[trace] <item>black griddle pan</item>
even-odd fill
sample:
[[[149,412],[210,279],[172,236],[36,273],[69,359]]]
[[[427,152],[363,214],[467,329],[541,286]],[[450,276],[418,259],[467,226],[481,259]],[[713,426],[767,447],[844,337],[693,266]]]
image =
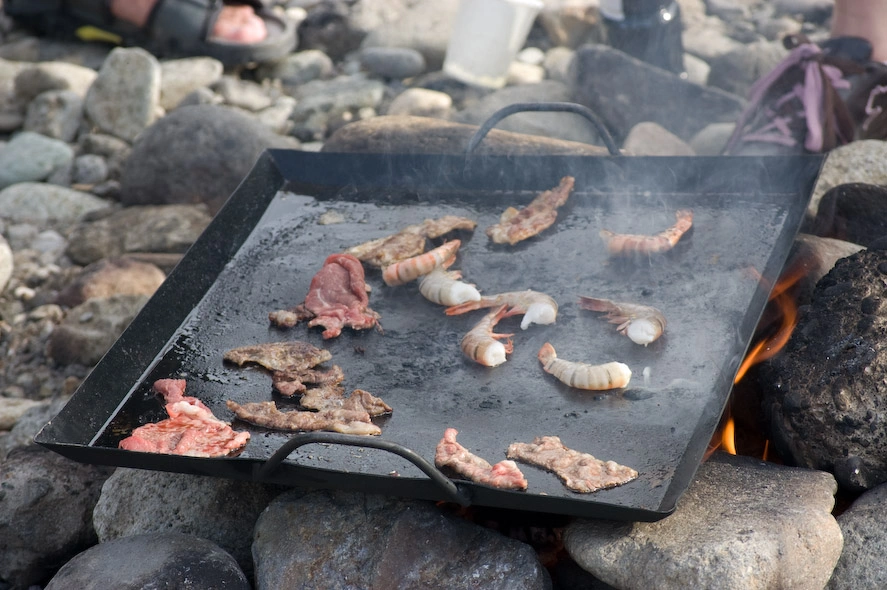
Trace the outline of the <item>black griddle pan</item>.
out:
[[[312,487],[340,488],[410,497],[597,518],[649,521],[668,515],[692,479],[727,401],[735,374],[801,222],[822,157],[637,157],[364,155],[272,150],[265,152],[217,216],[60,413],[36,436],[36,442],[76,461]],[[419,295],[417,283],[387,288],[378,270],[367,270],[371,307],[381,314],[384,332],[345,330],[339,338],[322,341],[319,328],[273,329],[267,313],[299,304],[327,255],[444,213],[469,216],[480,222],[476,231],[457,234],[464,241],[455,266],[485,294],[530,288],[550,293],[561,305],[556,324],[519,329],[520,317],[503,319],[498,331],[514,333],[514,353],[498,368],[484,368],[463,357],[458,342],[484,312],[451,317]],[[234,421],[233,428],[250,430],[252,439],[239,457],[206,459],[122,451],[116,445],[137,426],[167,417],[151,383],[169,377],[187,379],[187,394],[201,398],[221,420],[234,419],[224,403],[276,400],[284,410],[296,405],[272,392],[270,376],[259,368],[239,368],[223,363],[223,352],[238,345],[298,339],[328,348],[346,374],[345,389],[364,388],[388,401],[394,415],[377,420],[383,435],[374,439],[326,433],[281,434]],[[526,492],[512,492],[447,478],[433,467],[434,450],[446,427],[457,427],[461,444],[493,463],[504,458],[509,443],[557,434],[568,447],[634,467],[641,475],[626,485],[590,494],[571,493],[553,474],[523,465],[530,486]],[[574,175],[576,189],[550,229],[513,247],[493,244],[483,232],[508,205],[523,206],[541,191],[554,187],[564,175]],[[570,389],[543,372],[535,354],[549,340],[562,358],[596,364],[616,360],[628,364],[634,373],[628,389],[596,393]],[[579,294],[658,306],[669,320],[665,336],[645,348],[632,343],[597,314],[577,308]],[[621,260],[610,259],[598,234],[601,227],[622,233],[655,234],[673,224],[676,208],[693,208],[695,226],[669,253]]]

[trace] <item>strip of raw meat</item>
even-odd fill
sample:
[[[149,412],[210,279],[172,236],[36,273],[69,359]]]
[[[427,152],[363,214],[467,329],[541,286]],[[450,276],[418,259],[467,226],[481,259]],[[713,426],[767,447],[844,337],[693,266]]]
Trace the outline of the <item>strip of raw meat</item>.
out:
[[[338,409],[317,412],[303,411],[280,411],[273,401],[265,402],[252,402],[241,405],[228,399],[226,403],[239,419],[261,427],[278,430],[293,431],[331,431],[345,434],[368,435],[381,435],[381,429],[370,422],[370,417],[366,412]]]
[[[348,249],[346,253],[354,256],[365,263],[381,268],[386,267],[394,263],[424,253],[426,238],[434,239],[456,230],[473,230],[476,226],[476,222],[467,218],[449,215],[436,219],[426,219],[421,223],[408,226],[395,234],[370,241]]]
[[[526,490],[528,483],[514,461],[504,460],[492,466],[486,460],[473,454],[456,441],[458,431],[453,428],[448,428],[436,448],[435,465],[440,468],[448,468],[472,481],[498,488],[513,490]]]
[[[241,366],[248,363],[258,364],[272,371],[303,371],[333,358],[330,352],[307,343],[298,341],[285,342],[265,343],[234,348],[224,353],[223,359]]]
[[[581,493],[587,493],[624,484],[638,477],[638,471],[611,461],[602,461],[589,454],[567,448],[557,436],[535,437],[533,443],[513,443],[508,448],[506,457],[541,467],[556,474],[569,489]]]
[[[506,209],[500,217],[499,223],[489,227],[486,231],[487,235],[496,243],[513,245],[520,241],[536,235],[553,224],[557,216],[557,208],[565,204],[574,187],[574,177],[566,176],[561,179],[559,186],[553,189],[542,192],[525,207],[519,210],[513,207]]]
[[[344,390],[341,386],[328,384],[309,389],[301,396],[300,405],[306,408],[316,410],[322,410],[339,408],[365,412],[373,417],[392,413],[393,409],[381,399],[362,389],[354,389],[348,398],[344,397]]]
[[[306,391],[305,384],[336,385],[345,379],[341,368],[337,365],[333,365],[329,370],[311,369],[273,371],[272,376],[272,387],[282,395],[289,397]]]
[[[249,432],[235,432],[228,423],[218,420],[206,406],[196,398],[184,396],[185,380],[164,379],[156,381],[153,389],[163,396],[167,403],[165,408],[170,418],[157,423],[146,424],[135,429],[130,436],[119,442],[120,449],[135,451],[174,454],[197,457],[212,457],[233,455],[239,453],[247,443],[250,437]]]
[[[292,327],[296,322],[313,317],[308,323],[309,327],[321,326],[325,328],[322,334],[324,339],[336,337],[341,333],[342,328],[347,326],[357,330],[370,328],[378,325],[379,315],[368,307],[368,298],[364,270],[359,260],[350,254],[334,254],[327,257],[321,270],[313,277],[304,303],[289,310],[277,311],[268,315],[272,323],[281,327]]]

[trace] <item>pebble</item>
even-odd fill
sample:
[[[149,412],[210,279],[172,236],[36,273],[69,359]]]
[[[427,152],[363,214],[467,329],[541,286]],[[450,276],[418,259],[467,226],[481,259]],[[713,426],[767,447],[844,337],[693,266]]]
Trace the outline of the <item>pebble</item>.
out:
[[[138,48],[114,48],[104,62],[86,97],[85,110],[90,119],[100,130],[130,142],[134,141],[138,135],[156,120],[160,104],[161,70],[158,60],[145,50]]]
[[[407,115],[442,118],[446,118],[452,107],[453,102],[451,97],[446,93],[420,88],[409,88],[394,98],[387,109],[387,115]]]
[[[257,71],[257,76],[261,79],[278,79],[284,86],[297,87],[312,81],[331,77],[335,70],[332,59],[321,50],[311,49],[290,54],[281,60],[260,65]]]
[[[399,47],[368,47],[361,50],[359,56],[361,65],[373,75],[389,79],[400,80],[416,76],[424,72],[426,68],[425,59],[421,53],[415,49]]]
[[[222,97],[226,104],[254,112],[270,107],[274,100],[259,84],[247,80],[243,80],[230,76],[225,76],[211,86],[212,90]]]
[[[93,154],[84,154],[74,159],[72,173],[72,183],[79,185],[95,185],[104,182],[108,177],[109,172],[106,160],[101,156]]]
[[[109,208],[110,204],[106,201],[87,193],[45,183],[21,182],[0,190],[0,217],[14,223],[32,223],[43,226],[55,224],[69,224],[75,222],[85,214]],[[0,153],[0,161],[2,161],[2,153]]]
[[[175,109],[187,95],[196,90],[209,87],[221,79],[224,69],[221,61],[208,57],[195,57],[164,61],[160,63],[161,81],[160,92],[160,106],[167,111]]]
[[[83,99],[74,92],[69,90],[52,90],[42,93],[29,103],[24,123],[24,130],[37,133],[69,143],[73,142],[81,125],[83,109]]]
[[[60,91],[67,90],[72,92],[82,99],[86,96],[88,90],[97,77],[97,72],[90,68],[67,62],[53,61],[24,66],[15,77],[15,95],[21,101],[27,103],[43,93],[49,91]]]
[[[55,170],[68,164],[73,160],[74,150],[64,141],[53,139],[37,133],[26,131],[15,135],[0,151],[0,189],[19,183],[46,180]]]

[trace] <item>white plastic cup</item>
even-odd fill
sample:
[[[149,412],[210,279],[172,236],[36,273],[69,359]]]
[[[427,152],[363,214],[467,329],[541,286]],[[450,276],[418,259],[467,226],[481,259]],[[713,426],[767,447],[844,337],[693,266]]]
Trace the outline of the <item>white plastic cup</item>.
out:
[[[543,0],[463,0],[454,21],[442,70],[451,77],[471,85],[497,89],[505,85],[510,65],[525,43],[531,27],[537,15],[544,6]]]

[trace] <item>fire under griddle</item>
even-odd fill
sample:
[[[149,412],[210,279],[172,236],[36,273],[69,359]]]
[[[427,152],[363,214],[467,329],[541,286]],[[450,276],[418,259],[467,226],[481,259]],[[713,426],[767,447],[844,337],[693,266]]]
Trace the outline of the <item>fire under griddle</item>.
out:
[[[734,376],[800,224],[822,161],[821,157],[675,157],[455,156],[332,154],[269,149],[217,216],[56,418],[43,427],[35,441],[76,461],[300,486],[338,488],[514,509],[624,520],[656,520],[670,513],[691,481],[727,401]],[[381,314],[384,332],[346,330],[336,339],[322,341],[320,328],[271,328],[267,313],[299,304],[327,255],[442,214],[468,216],[479,222],[476,231],[455,233],[463,242],[455,266],[485,294],[534,288],[555,297],[560,306],[556,324],[519,329],[520,317],[503,319],[497,331],[514,333],[514,351],[503,366],[487,369],[463,357],[458,343],[485,311],[450,317],[419,294],[417,283],[388,288],[377,269],[367,269],[371,307]],[[224,402],[277,401],[280,409],[296,409],[297,403],[272,392],[270,375],[259,368],[241,368],[222,362],[223,352],[241,345],[299,339],[328,349],[345,374],[346,391],[359,387],[383,398],[395,412],[376,421],[383,433],[374,439],[326,433],[280,433],[234,421],[235,430],[249,430],[252,437],[240,457],[207,459],[123,451],[116,445],[137,426],[167,417],[151,383],[160,378],[185,378],[187,394],[203,400],[221,420],[234,419]],[[526,492],[510,492],[445,477],[433,468],[434,449],[447,427],[457,428],[462,445],[493,463],[503,459],[509,443],[557,434],[568,447],[635,468],[641,475],[626,485],[589,494],[572,493],[551,473],[521,464],[530,486]],[[493,244],[484,233],[507,206],[522,206],[567,175],[575,176],[577,187],[552,227],[516,246]],[[630,365],[633,375],[628,389],[589,393],[569,388],[542,371],[536,355],[543,342],[552,342],[560,358],[597,364],[616,360]],[[579,295],[653,305],[669,320],[664,337],[645,348],[631,342],[598,314],[578,308]],[[623,260],[610,258],[597,232],[655,234],[672,225],[677,208],[693,209],[694,228],[668,253]],[[341,215],[340,223],[319,223],[331,211]]]

